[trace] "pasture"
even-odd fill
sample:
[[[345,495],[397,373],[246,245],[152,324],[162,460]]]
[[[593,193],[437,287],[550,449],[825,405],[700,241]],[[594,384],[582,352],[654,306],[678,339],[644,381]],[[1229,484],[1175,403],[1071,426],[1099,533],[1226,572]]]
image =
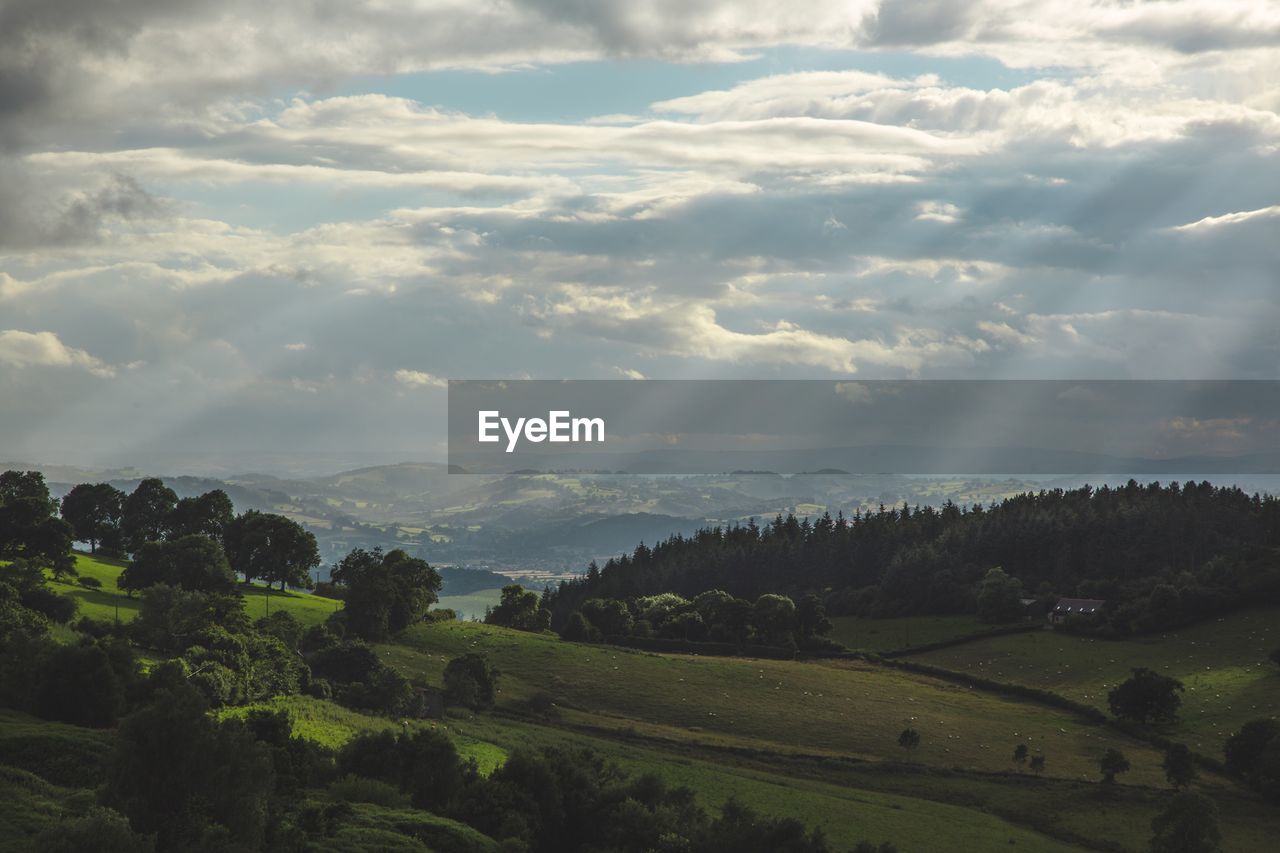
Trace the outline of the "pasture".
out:
[[[74,558],[79,577],[91,577],[102,583],[100,588],[92,589],[81,586],[75,576],[62,581],[51,580],[50,585],[56,592],[69,595],[76,599],[79,607],[78,614],[102,621],[132,621],[141,606],[141,597],[129,595],[117,587],[117,580],[127,562],[77,552]],[[260,584],[238,584],[237,589],[244,598],[246,613],[255,620],[277,610],[286,610],[305,626],[321,623],[342,606],[340,602],[301,591],[270,589]]]
[[[1210,622],[1163,634],[1122,640],[1104,640],[1049,631],[989,638],[908,658],[961,672],[1047,689],[1107,711],[1107,692],[1128,677],[1133,667],[1144,666],[1181,680],[1185,687],[1178,723],[1161,731],[1168,736],[1186,742],[1193,750],[1220,757],[1223,741],[1247,720],[1280,715],[1280,668],[1268,660],[1269,653],[1280,646],[1280,607],[1239,612]]]
[[[902,761],[991,772],[1012,770],[1010,755],[1018,742],[1047,755],[1046,775],[1060,778],[1097,779],[1097,758],[1110,746],[1125,751],[1134,766],[1124,783],[1162,786],[1161,756],[1148,745],[1082,722],[1065,712],[1000,697],[935,679],[855,661],[802,662],[657,654],[604,646],[565,643],[552,636],[527,634],[474,623],[453,622],[418,626],[406,632],[397,644],[379,647],[382,658],[405,675],[438,684],[448,659],[468,651],[485,653],[503,674],[499,705],[518,704],[541,692],[556,701],[568,721],[604,732],[636,731],[673,741],[872,761]],[[898,734],[908,726],[919,730],[922,744],[908,755],[897,745]]]
[[[833,617],[830,638],[850,648],[876,652],[886,652],[955,639],[991,629],[993,626],[982,623],[972,614],[963,615],[929,616],[871,619],[849,616]]]

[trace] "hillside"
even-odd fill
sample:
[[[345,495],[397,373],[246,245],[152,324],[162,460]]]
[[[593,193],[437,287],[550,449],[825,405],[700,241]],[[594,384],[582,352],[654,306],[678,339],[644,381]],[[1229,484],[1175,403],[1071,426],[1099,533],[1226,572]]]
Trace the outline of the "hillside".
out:
[[[1224,740],[1246,721],[1261,717],[1275,718],[1280,711],[1280,668],[1267,657],[1280,646],[1280,608],[1270,607],[1231,614],[1211,622],[1160,635],[1118,640],[1107,640],[1046,631],[985,639],[908,658],[974,675],[1047,689],[1106,710],[1108,691],[1125,679],[1133,667],[1144,666],[1182,680],[1185,688],[1178,723],[1168,729],[1168,734],[1207,754],[1219,754]]]
[[[700,790],[740,790],[744,776],[764,781],[770,778],[795,794],[770,793],[775,802],[793,802],[807,814],[820,814],[835,804],[800,806],[817,789],[830,796],[835,780],[862,805],[874,792],[906,794],[916,802],[876,817],[891,838],[919,838],[911,850],[939,850],[934,823],[920,833],[920,820],[947,822],[932,810],[937,804],[978,806],[1020,827],[1094,847],[1125,833],[1124,850],[1145,850],[1148,823],[1165,795],[1160,752],[1107,728],[1089,725],[1061,711],[868,664],[839,662],[793,662],[655,654],[609,647],[579,645],[483,625],[450,623],[412,628],[400,642],[380,648],[383,658],[405,674],[436,681],[450,657],[472,650],[489,656],[504,674],[499,707],[519,714],[520,723],[467,720],[459,728],[503,744],[531,737],[587,737],[648,766],[679,766],[687,777],[720,776],[715,786],[699,781]],[[1203,781],[1236,817],[1226,850],[1260,850],[1261,838],[1280,827],[1280,820],[1269,818],[1232,781],[1212,776]],[[1097,798],[1097,759],[1108,747],[1120,748],[1133,764],[1118,798],[1100,805]],[[1043,778],[1016,772],[1009,755],[1020,740],[1048,757]],[[538,694],[552,697],[559,712],[553,721],[541,720],[524,709]],[[859,807],[843,822],[829,813],[823,825],[831,833],[853,834],[864,818]],[[922,745],[908,757],[896,746],[896,734],[909,724],[922,732]]]

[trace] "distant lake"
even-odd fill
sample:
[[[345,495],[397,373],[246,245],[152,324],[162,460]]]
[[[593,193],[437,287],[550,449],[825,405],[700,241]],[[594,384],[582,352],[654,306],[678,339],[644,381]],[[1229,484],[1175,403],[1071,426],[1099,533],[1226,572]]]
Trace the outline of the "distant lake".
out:
[[[446,595],[440,597],[436,607],[454,609],[458,614],[459,619],[466,621],[472,619],[483,620],[486,608],[495,606],[499,603],[501,596],[501,589],[495,588],[459,595]]]

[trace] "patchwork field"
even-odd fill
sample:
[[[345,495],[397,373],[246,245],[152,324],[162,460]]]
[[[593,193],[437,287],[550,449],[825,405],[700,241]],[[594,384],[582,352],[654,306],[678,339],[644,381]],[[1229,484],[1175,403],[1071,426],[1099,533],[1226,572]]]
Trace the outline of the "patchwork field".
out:
[[[1145,666],[1183,681],[1185,688],[1179,722],[1164,732],[1201,752],[1219,756],[1224,739],[1250,719],[1280,716],[1280,668],[1268,660],[1269,653],[1280,646],[1280,608],[1267,608],[1233,614],[1218,620],[1167,634],[1124,640],[1103,640],[1048,631],[984,639],[914,656],[910,658],[949,669],[1047,689],[1107,710],[1107,692],[1127,677],[1132,667]]]

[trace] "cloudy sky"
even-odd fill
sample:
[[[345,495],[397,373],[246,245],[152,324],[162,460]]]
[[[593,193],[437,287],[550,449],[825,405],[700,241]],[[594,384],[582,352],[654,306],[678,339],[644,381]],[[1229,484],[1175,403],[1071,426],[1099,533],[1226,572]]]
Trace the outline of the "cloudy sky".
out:
[[[1280,378],[1280,5],[1262,0],[967,2],[687,0],[443,0],[192,2],[188,0],[0,0],[0,459],[88,461],[155,450],[375,450],[438,458],[447,377]]]

